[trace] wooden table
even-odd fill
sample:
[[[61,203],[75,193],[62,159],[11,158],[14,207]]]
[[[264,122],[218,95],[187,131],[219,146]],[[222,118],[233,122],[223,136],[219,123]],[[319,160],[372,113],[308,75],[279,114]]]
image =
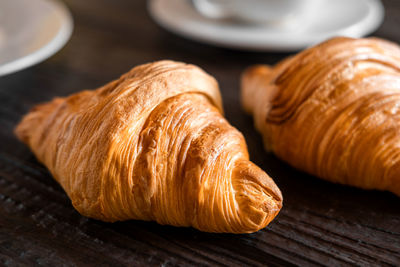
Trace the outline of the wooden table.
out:
[[[253,128],[253,120],[239,108],[239,75],[244,68],[255,63],[275,63],[288,54],[241,52],[218,48],[193,42],[171,34],[158,27],[147,14],[145,1],[129,0],[66,0],[75,18],[75,29],[71,40],[59,53],[37,66],[0,78],[0,205],[0,265],[40,265],[63,266],[90,265],[103,266],[140,265],[241,265],[367,265],[371,266],[400,265],[400,198],[388,192],[368,191],[332,184],[295,170],[263,150],[261,138]],[[265,229],[254,234],[240,235],[203,233],[193,229],[161,226],[151,222],[131,221],[110,224],[85,218],[77,213],[61,188],[51,177],[44,166],[38,163],[27,147],[16,140],[13,129],[22,116],[35,104],[87,88],[95,88],[117,77],[136,65],[160,59],[170,59],[188,62],[198,65],[217,78],[220,83],[227,119],[245,135],[252,160],[272,176],[282,191],[284,198],[284,206],[278,217]],[[385,22],[374,35],[400,43],[400,0],[385,0],[386,12]]]

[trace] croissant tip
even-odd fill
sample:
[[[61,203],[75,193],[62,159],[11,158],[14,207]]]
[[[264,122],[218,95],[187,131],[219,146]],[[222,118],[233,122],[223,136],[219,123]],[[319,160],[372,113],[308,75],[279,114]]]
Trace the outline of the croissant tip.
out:
[[[265,81],[269,77],[272,70],[271,66],[265,65],[253,65],[244,70],[241,76],[241,105],[245,112],[251,115],[254,109],[254,98],[256,93],[259,86],[260,81]]]
[[[63,102],[62,98],[55,98],[49,102],[36,105],[31,108],[28,114],[26,114],[14,128],[14,133],[17,138],[22,142],[28,145],[32,137],[37,130],[41,125],[44,118],[51,114],[58,105]]]
[[[282,195],[278,187],[270,177],[262,170],[250,161],[243,161],[236,167],[234,175],[235,187],[237,191],[236,198],[239,204],[240,212],[244,214],[242,222],[244,228],[248,233],[257,231],[265,227],[276,217],[283,205],[283,200]]]

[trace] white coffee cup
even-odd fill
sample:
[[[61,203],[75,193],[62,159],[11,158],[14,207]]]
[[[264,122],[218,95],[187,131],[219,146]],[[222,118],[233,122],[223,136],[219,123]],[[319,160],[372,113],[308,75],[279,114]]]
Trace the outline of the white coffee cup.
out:
[[[308,11],[316,0],[192,0],[193,4],[199,13],[207,17],[217,19],[223,19],[227,18],[239,20],[252,23],[281,23],[283,20],[292,19]]]

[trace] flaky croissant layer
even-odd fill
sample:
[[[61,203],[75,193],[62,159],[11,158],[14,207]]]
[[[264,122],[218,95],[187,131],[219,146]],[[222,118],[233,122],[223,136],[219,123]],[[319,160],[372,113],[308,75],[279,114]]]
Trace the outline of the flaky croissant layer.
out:
[[[161,61],[136,67],[119,79],[93,91],[85,91],[38,106],[25,116],[16,129],[17,136],[30,147],[40,161],[44,163],[69,196],[75,208],[84,215],[106,221],[137,219],[144,220],[154,220],[159,223],[180,226],[192,226],[203,231],[243,233],[256,231],[266,226],[278,213],[282,205],[281,193],[270,177],[250,161],[243,136],[221,116],[222,106],[217,83],[213,78],[195,66],[169,61]]]
[[[331,181],[371,189],[388,190],[400,196],[400,49],[398,45],[376,38],[361,39],[335,38],[300,53],[283,61],[274,67],[261,65],[250,68],[242,75],[242,101],[244,109],[253,114],[256,127],[263,135],[266,148],[273,151],[276,155],[297,168]]]

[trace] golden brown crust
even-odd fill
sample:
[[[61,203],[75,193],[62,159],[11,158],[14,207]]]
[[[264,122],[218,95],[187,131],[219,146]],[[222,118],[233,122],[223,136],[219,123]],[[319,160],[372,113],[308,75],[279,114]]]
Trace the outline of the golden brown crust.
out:
[[[244,73],[242,81],[242,101],[245,109],[253,113],[257,129],[263,134],[266,147],[271,150],[279,157],[297,168],[331,181],[371,189],[389,190],[400,196],[400,148],[398,139],[400,135],[400,48],[395,44],[376,38],[359,39],[335,38],[302,52],[291,58],[285,60],[273,68],[261,66],[255,67]]]
[[[154,220],[159,223],[180,226],[192,226],[203,231],[243,233],[256,231],[264,227],[275,217],[282,205],[281,193],[270,177],[249,161],[244,137],[223,118],[221,100],[217,83],[213,78],[195,66],[169,61],[161,61],[136,67],[119,79],[93,91],[85,91],[38,106],[25,116],[16,129],[17,136],[30,147],[40,161],[45,164],[70,197],[75,208],[83,215],[107,221],[135,219]]]

